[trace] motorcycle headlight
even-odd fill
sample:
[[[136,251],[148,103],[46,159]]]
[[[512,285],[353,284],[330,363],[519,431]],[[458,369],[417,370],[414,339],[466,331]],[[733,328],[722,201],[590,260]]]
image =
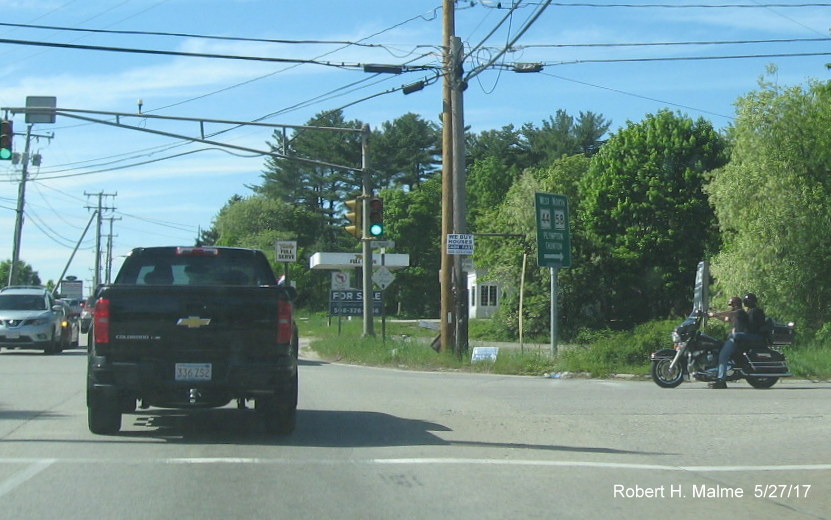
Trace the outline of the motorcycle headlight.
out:
[[[676,344],[681,343],[682,339],[681,336],[677,331],[673,331],[671,335],[673,343]]]

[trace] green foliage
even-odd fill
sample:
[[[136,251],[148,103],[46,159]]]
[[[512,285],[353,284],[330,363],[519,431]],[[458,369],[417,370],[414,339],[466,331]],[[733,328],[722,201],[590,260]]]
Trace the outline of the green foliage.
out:
[[[671,332],[678,324],[677,320],[663,320],[645,323],[630,331],[608,332],[594,337],[594,342],[589,345],[564,350],[561,355],[561,368],[571,372],[586,372],[596,377],[604,377],[613,373],[625,373],[644,374],[648,372],[650,353],[669,345]]]
[[[37,271],[33,270],[32,266],[21,260],[18,260],[17,269],[17,279],[13,285],[32,285],[41,286],[42,282]],[[9,277],[13,260],[9,259],[4,261],[0,262],[0,287],[4,287],[8,285]]]
[[[417,114],[409,113],[393,121],[382,123],[380,130],[374,130],[370,144],[370,164],[376,173],[376,185],[383,188],[406,186],[408,189],[412,189],[434,174],[439,162],[441,134],[437,125],[425,121]]]
[[[330,249],[325,244],[321,244],[321,237],[327,236],[321,232],[325,225],[324,219],[318,214],[302,206],[294,206],[259,194],[246,198],[235,196],[220,211],[213,224],[212,231],[215,236],[214,245],[254,248],[263,250],[271,262],[277,277],[281,276],[285,269],[289,269],[289,278],[305,289],[299,293],[298,303],[313,308],[323,308],[326,304],[329,279],[328,274],[308,269],[310,255],[320,249]],[[279,240],[293,240],[298,242],[298,262],[289,264],[277,263],[274,258],[274,242]]]
[[[591,168],[581,182],[581,225],[592,247],[586,247],[591,259],[601,314],[608,320],[621,320],[625,323],[636,323],[687,311],[696,263],[715,249],[718,242],[713,212],[702,189],[706,172],[724,165],[726,142],[703,118],[696,121],[664,110],[638,123],[630,123],[611,138],[593,158]]]
[[[820,380],[827,380],[831,375],[831,347],[828,343],[813,342],[794,348],[789,348],[785,352],[792,373],[799,377]]]
[[[395,313],[419,317],[437,317],[439,313],[440,293],[439,282],[437,274],[440,268],[441,214],[441,176],[434,175],[409,191],[388,189],[382,192],[385,201],[384,208],[384,218],[387,228],[386,237],[396,243],[396,253],[410,254],[410,267],[396,272],[396,280],[384,291],[389,308],[395,309]]]
[[[831,318],[831,272],[828,268],[828,259],[831,254],[831,178],[828,174],[831,169],[831,87],[827,84],[813,84],[808,87],[784,88],[762,82],[759,89],[738,100],[738,116],[731,133],[734,140],[730,163],[715,173],[707,188],[726,244],[713,261],[712,271],[723,294],[739,294],[749,291],[756,292],[768,314],[795,320],[809,329],[817,329]]]
[[[500,281],[506,291],[494,320],[505,336],[518,338],[520,285],[523,272],[523,257],[525,256],[525,287],[523,307],[523,335],[527,337],[548,336],[550,327],[550,271],[546,268],[539,268],[536,263],[537,252],[533,200],[535,192],[562,193],[569,198],[571,222],[573,268],[560,270],[559,285],[560,293],[558,314],[565,334],[587,324],[598,322],[592,307],[596,294],[592,287],[596,282],[581,231],[580,206],[578,183],[589,168],[590,159],[583,155],[561,157],[545,169],[527,169],[506,193],[501,204],[492,206],[479,220],[479,230],[483,232],[519,234],[524,237],[498,238],[483,238],[478,241],[475,260],[477,265],[488,270],[487,278]]]
[[[590,157],[599,151],[601,140],[608,130],[611,123],[600,115],[589,112],[581,112],[576,120],[562,110],[557,110],[555,115],[543,121],[542,127],[537,128],[529,123],[523,126],[522,133],[532,151],[533,165],[538,166],[546,166],[564,156],[582,154]]]

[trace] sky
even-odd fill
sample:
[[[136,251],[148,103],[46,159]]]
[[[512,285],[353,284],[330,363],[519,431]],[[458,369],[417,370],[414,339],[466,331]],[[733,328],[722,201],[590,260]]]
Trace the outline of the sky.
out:
[[[443,85],[435,69],[440,63],[443,26],[442,0],[0,0],[0,108],[21,108],[30,96],[55,96],[58,109],[97,120],[118,121],[136,127],[194,137],[217,134],[212,140],[264,151],[277,128],[196,122],[200,120],[259,121],[276,125],[303,125],[318,113],[342,107],[346,120],[360,120],[374,128],[411,112],[438,123]],[[530,123],[538,126],[561,109],[573,116],[590,111],[611,121],[610,134],[663,108],[708,121],[724,130],[734,121],[736,99],[758,88],[760,78],[788,87],[829,79],[831,2],[739,0],[605,0],[546,2],[538,0],[517,2],[478,0],[456,3],[455,28],[466,50],[465,71],[471,75],[464,97],[464,121],[474,133]],[[130,248],[157,245],[192,245],[200,229],[208,229],[221,207],[234,195],[251,196],[250,186],[260,184],[266,157],[256,153],[218,147],[59,115],[54,123],[31,124],[30,154],[42,157],[39,166],[29,165],[20,258],[47,280],[57,280],[63,271],[88,283],[93,279],[95,225],[81,238],[102,193],[105,236],[112,222],[114,271]],[[11,259],[22,165],[0,161],[0,259]],[[23,152],[28,126],[23,113],[3,112],[14,121],[16,152]],[[363,71],[363,64],[407,65],[403,74],[374,74]],[[512,70],[519,63],[543,63],[541,72],[520,74]],[[426,88],[404,96],[400,87],[425,80]],[[180,122],[142,116],[149,115],[185,118]],[[69,259],[76,244],[81,244],[71,264]]]

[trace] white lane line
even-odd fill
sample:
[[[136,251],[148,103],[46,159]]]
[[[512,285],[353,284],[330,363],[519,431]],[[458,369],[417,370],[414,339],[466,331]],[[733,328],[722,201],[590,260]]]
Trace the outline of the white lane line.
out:
[[[783,471],[831,471],[831,464],[746,465],[704,466],[678,466],[668,465],[581,461],[521,460],[450,458],[394,458],[372,459],[305,459],[224,457],[167,458],[131,460],[117,459],[66,459],[0,458],[0,464],[21,463],[31,464],[28,468],[0,484],[0,496],[8,490],[30,478],[53,463],[86,464],[96,463],[133,464],[152,464],[189,465],[216,464],[285,465],[353,465],[357,464],[380,465],[473,465],[563,467],[683,472],[745,472],[764,471],[768,472]]]
[[[27,481],[53,464],[57,459],[40,459],[38,460],[30,461],[28,466],[17,472],[7,479],[0,483],[0,498]]]

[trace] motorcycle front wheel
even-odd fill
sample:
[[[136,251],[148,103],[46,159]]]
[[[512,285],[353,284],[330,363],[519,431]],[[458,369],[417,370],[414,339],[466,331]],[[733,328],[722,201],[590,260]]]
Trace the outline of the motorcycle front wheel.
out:
[[[667,359],[661,359],[652,361],[651,371],[651,375],[654,382],[659,386],[663,388],[674,388],[680,385],[683,380],[683,372],[680,362],[671,368],[672,361]]]
[[[745,377],[748,383],[755,388],[760,389],[765,389],[770,388],[777,383],[779,377]]]

